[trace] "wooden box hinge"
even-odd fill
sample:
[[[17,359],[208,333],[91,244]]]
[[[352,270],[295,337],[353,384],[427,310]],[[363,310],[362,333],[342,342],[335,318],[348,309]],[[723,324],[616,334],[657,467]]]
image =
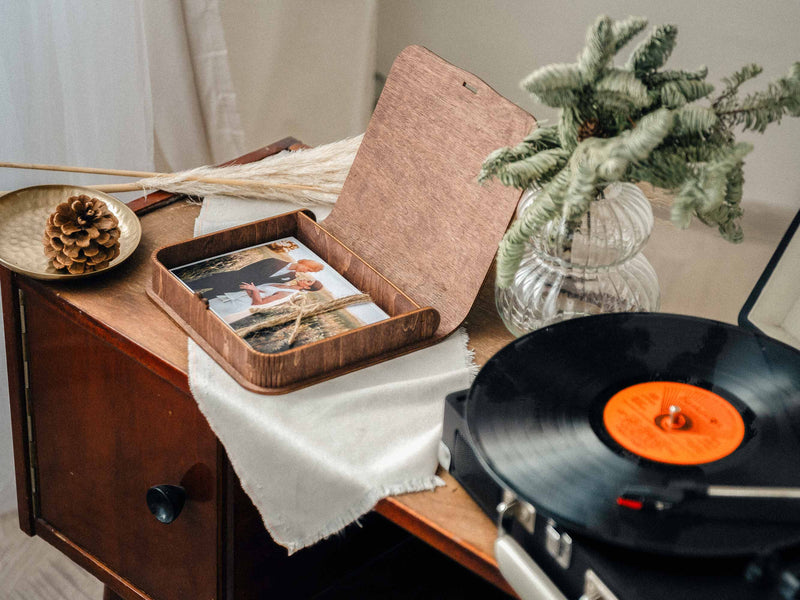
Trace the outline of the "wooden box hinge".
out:
[[[24,295],[22,290],[18,288],[20,327],[23,374],[25,416],[27,427],[27,446],[31,493],[33,515],[38,515],[39,507],[37,476],[37,463],[31,395],[29,357],[29,352]]]

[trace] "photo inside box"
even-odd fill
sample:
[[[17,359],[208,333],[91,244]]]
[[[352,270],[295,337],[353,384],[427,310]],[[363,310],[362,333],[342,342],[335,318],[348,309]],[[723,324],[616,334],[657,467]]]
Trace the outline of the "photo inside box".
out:
[[[428,343],[436,334],[440,325],[440,315],[436,309],[418,304],[316,221],[311,211],[299,210],[187,240],[158,249],[153,254],[154,271],[147,294],[242,386],[257,393],[280,394],[402,354]],[[260,352],[233,331],[228,323],[211,311],[208,300],[196,294],[172,273],[170,269],[286,237],[295,237],[358,289],[369,294],[372,300],[389,318],[297,347],[274,353]]]
[[[202,293],[208,300],[210,309],[259,352],[274,353],[311,343],[389,318],[388,314],[368,299],[362,299],[364,294],[295,237],[290,236],[170,269],[191,291]],[[297,319],[299,309],[311,312],[315,307],[322,312]],[[345,307],[330,310],[336,303],[348,303]]]
[[[157,250],[153,257],[156,267],[150,296],[175,319],[230,372],[256,385],[272,389],[284,389],[290,382],[351,364],[361,363],[432,337],[439,325],[439,313],[431,307],[421,307],[381,274],[315,221],[313,213],[307,210],[299,210],[191,239]],[[275,353],[264,353],[257,351],[233,331],[228,324],[203,305],[203,301],[172,273],[171,269],[285,237],[295,237],[356,288],[370,295],[373,302],[388,315],[388,319],[345,332],[317,342]],[[293,367],[288,371],[277,362],[282,357],[293,360]],[[304,358],[300,369],[290,356],[302,351]]]

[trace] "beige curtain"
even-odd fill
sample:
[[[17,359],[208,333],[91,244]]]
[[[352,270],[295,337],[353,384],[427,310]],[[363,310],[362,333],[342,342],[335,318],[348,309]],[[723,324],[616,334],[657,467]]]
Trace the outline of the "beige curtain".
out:
[[[314,146],[364,132],[371,114],[375,93],[375,78],[377,7],[375,0],[338,0],[334,2],[323,0],[272,0],[268,2],[254,2],[246,0],[226,0],[220,7],[229,55],[230,68],[243,125],[245,142],[248,149],[256,148],[291,134]]]
[[[303,0],[271,0],[263,3],[246,0],[185,0],[178,2],[144,2],[150,79],[152,89],[156,166],[161,170],[175,170],[223,161],[289,135],[315,145],[359,134],[366,128],[375,100],[377,8],[376,0]]]
[[[175,170],[223,161],[290,134],[315,144],[363,132],[371,112],[374,93],[376,6],[373,0],[251,2],[244,0],[184,0],[167,2],[159,0],[37,0],[37,2],[0,2],[0,160],[144,170]],[[0,342],[0,512],[14,508],[15,499],[10,422],[3,346]],[[0,170],[0,190],[52,182],[84,184],[109,182],[108,177],[34,171]]]
[[[147,53],[153,101],[155,145],[155,160],[160,171],[174,171],[212,163],[218,163],[244,153],[243,134],[228,65],[228,54],[217,0],[184,0],[180,2],[159,2],[151,0],[145,3],[144,19],[147,38]]]

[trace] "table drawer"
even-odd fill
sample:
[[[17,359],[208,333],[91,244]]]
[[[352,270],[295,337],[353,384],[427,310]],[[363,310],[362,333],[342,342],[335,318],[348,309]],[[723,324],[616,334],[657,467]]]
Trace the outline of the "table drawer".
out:
[[[114,587],[131,597],[150,597],[157,600],[212,599],[218,596],[218,443],[192,398],[80,325],[33,290],[26,290],[24,296],[27,347],[35,350],[28,355],[30,412],[32,416],[36,487],[34,509],[38,523],[42,521],[103,566],[107,580],[109,571],[120,578]],[[186,491],[186,503],[176,520],[169,524],[159,523],[149,511],[145,499],[149,487],[163,484],[182,485]]]

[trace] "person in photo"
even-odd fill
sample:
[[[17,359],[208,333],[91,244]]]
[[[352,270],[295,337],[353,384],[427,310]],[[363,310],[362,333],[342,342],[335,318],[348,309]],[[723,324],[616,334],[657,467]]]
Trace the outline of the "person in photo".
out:
[[[227,323],[232,323],[251,314],[249,309],[254,306],[263,307],[268,307],[280,305],[287,301],[293,296],[300,292],[310,292],[323,290],[323,283],[304,273],[300,273],[292,282],[285,284],[270,284],[257,286],[253,283],[244,282],[239,285],[240,292],[233,294],[225,294],[227,304],[224,309],[225,314],[224,319]]]
[[[242,283],[239,288],[246,292],[251,301],[251,306],[264,306],[274,304],[291,296],[301,291],[318,291],[323,288],[323,284],[319,281],[298,275],[294,281],[288,284],[272,284],[268,288],[283,288],[278,291],[264,290],[262,286],[257,286],[252,283]],[[264,291],[272,292],[264,296]]]
[[[242,282],[258,282],[258,285],[271,284],[287,284],[295,280],[298,273],[309,273],[321,271],[325,266],[319,262],[309,259],[302,259],[292,262],[282,260],[278,258],[267,258],[249,264],[239,269],[212,274],[187,282],[188,286],[195,291],[201,291],[208,298],[238,291]]]

